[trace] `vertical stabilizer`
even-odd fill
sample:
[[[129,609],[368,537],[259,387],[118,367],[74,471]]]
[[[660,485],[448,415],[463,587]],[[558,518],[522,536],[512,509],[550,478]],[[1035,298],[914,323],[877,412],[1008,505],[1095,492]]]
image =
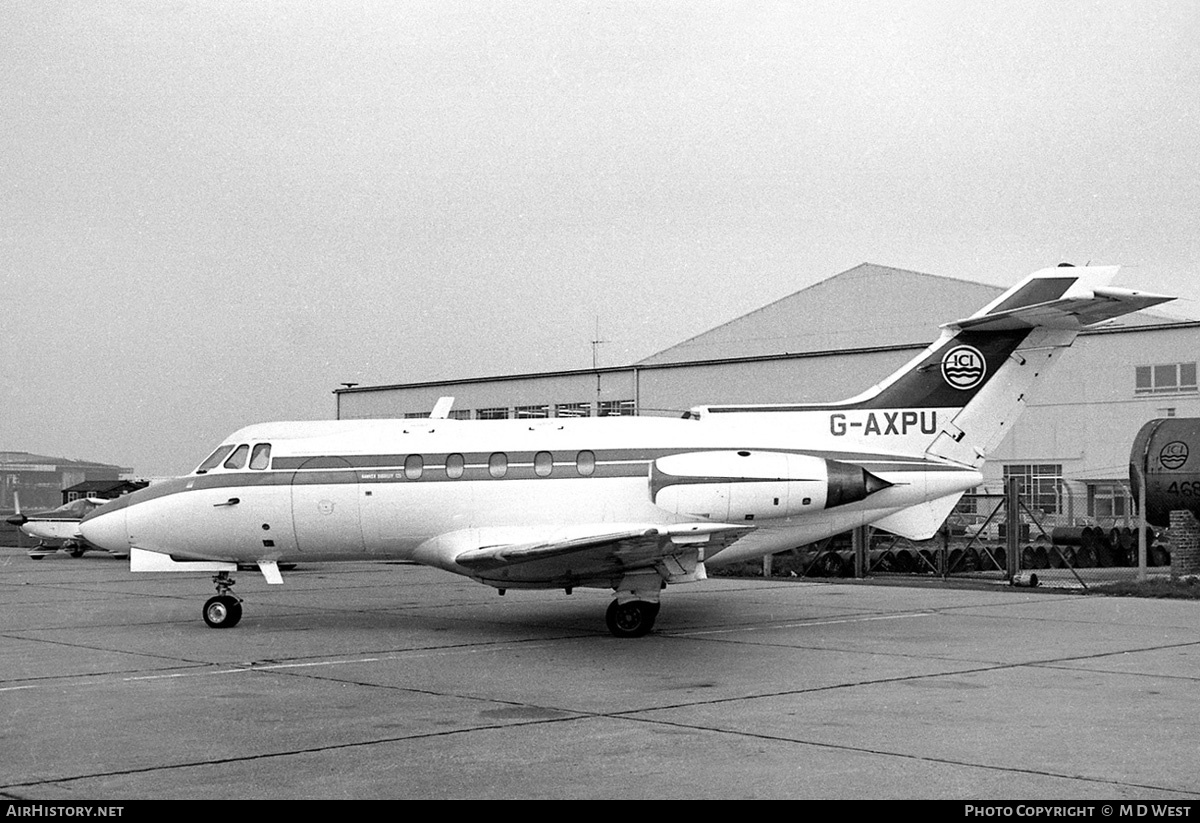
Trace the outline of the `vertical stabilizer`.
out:
[[[792,412],[826,420],[831,442],[840,448],[926,454],[977,468],[1007,434],[1025,406],[1028,397],[1082,328],[1173,299],[1166,296],[1109,287],[1118,266],[1086,267],[1059,266],[1034,273],[967,318],[943,325],[939,339],[886,379],[850,400],[827,404],[710,407],[698,409],[702,413]]]

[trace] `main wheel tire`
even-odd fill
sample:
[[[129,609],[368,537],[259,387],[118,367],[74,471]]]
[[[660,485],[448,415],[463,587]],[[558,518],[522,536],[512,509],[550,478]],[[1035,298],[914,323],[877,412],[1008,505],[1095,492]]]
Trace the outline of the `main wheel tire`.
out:
[[[230,628],[238,624],[242,615],[242,607],[240,601],[229,595],[219,595],[207,600],[203,610],[203,617],[207,625],[212,628]]]
[[[606,623],[613,636],[621,638],[644,637],[652,628],[659,610],[659,604],[645,601],[630,601],[623,603],[613,600],[606,613]]]

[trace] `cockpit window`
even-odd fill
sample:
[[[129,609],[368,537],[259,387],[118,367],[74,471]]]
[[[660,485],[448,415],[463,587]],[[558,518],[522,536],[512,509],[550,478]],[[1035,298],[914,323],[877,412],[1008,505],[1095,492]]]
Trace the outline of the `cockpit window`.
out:
[[[267,443],[259,443],[254,446],[249,465],[250,469],[258,470],[267,469],[270,463],[270,458],[271,446]]]
[[[223,467],[227,469],[241,469],[245,464],[247,455],[249,451],[249,445],[243,444],[237,447],[227,460],[223,463]]]
[[[205,473],[219,465],[234,447],[231,445],[222,445],[215,450],[209,457],[205,459],[201,465],[197,468],[196,473]]]

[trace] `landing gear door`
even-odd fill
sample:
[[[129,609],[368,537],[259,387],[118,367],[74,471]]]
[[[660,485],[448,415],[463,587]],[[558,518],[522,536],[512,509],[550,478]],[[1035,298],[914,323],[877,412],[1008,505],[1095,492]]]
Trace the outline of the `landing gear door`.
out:
[[[344,458],[327,456],[307,459],[296,471],[292,480],[292,513],[298,551],[307,555],[341,555],[362,553],[364,549],[357,473]]]

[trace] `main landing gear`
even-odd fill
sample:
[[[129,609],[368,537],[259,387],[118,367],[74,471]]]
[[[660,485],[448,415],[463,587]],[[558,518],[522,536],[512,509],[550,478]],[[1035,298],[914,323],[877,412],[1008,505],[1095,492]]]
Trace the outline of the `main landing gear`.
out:
[[[606,611],[606,623],[612,635],[619,638],[642,637],[652,629],[660,607],[660,603],[635,600],[628,601],[624,603],[614,600]]]
[[[652,629],[660,607],[659,596],[666,584],[656,571],[643,570],[625,575],[616,587],[617,598],[610,604],[606,613],[606,624],[612,635],[619,638],[630,638],[643,636]]]
[[[203,618],[208,626],[214,628],[232,628],[240,621],[242,614],[242,608],[241,601],[230,593],[235,582],[229,573],[222,571],[212,577],[218,593],[207,601],[203,610]]]

